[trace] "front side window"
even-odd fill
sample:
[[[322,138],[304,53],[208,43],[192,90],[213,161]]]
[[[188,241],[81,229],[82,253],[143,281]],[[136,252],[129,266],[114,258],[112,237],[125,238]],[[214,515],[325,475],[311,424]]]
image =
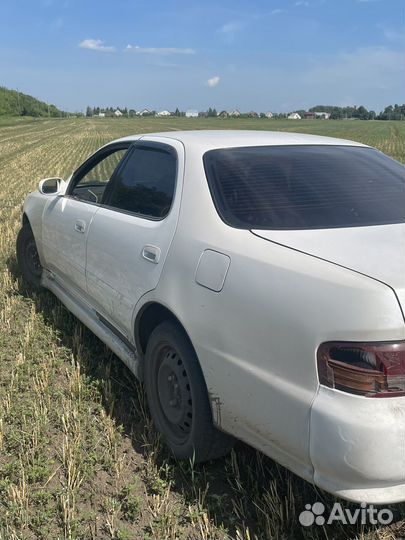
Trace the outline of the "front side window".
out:
[[[135,147],[116,177],[106,204],[111,207],[150,218],[161,219],[167,215],[171,206],[175,189],[177,162],[175,154],[170,150],[155,146],[140,145]]]
[[[113,150],[105,156],[101,155],[100,159],[96,160],[94,164],[89,164],[79,176],[72,191],[71,195],[76,198],[90,202],[100,203],[107,185],[119,165],[127,152],[127,148],[122,148]]]
[[[370,148],[350,146],[320,146],[292,145],[233,148],[208,151],[204,156],[205,171],[217,211],[225,223],[233,227],[245,229],[269,229],[277,230],[349,227],[400,223],[405,221],[404,189],[405,167],[380,152]]]

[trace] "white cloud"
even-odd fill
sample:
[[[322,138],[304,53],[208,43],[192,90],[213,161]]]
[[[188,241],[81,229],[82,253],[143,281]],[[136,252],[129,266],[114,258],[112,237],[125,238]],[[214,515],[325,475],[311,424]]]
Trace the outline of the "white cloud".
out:
[[[221,36],[225,43],[230,44],[234,42],[238,34],[247,24],[237,21],[229,21],[221,26],[216,32]]]
[[[329,101],[337,103],[341,97],[348,94],[354,98],[356,105],[388,102],[401,99],[398,95],[398,89],[403,87],[403,81],[405,77],[404,52],[392,50],[386,47],[362,47],[350,52],[344,52],[335,57],[321,57],[313,62],[313,67],[306,70],[301,79],[301,85],[313,89],[318,95],[329,96]],[[313,95],[314,100],[320,99]]]
[[[272,16],[277,15],[285,12],[285,10],[283,9],[275,9],[270,12],[271,17]]]
[[[383,0],[356,0],[357,3],[375,3],[380,2]]]
[[[173,55],[177,54],[184,55],[190,55],[195,54],[195,50],[191,48],[184,48],[162,47],[142,47],[135,45],[135,46],[128,44],[125,50],[131,52],[148,54],[163,55]]]
[[[92,50],[104,52],[115,52],[115,47],[111,46],[105,46],[103,41],[99,39],[86,39],[79,43],[79,47]]]
[[[404,41],[405,33],[405,28],[400,31],[390,28],[382,27],[383,33],[386,40],[394,43],[396,42],[401,43]]]
[[[298,0],[300,1],[296,1],[294,5],[297,6],[309,7],[310,6],[310,2],[305,0]]]
[[[215,76],[211,78],[209,78],[206,82],[207,86],[212,88],[217,86],[218,85],[220,81],[220,77],[219,76]]]
[[[233,34],[237,33],[238,32],[242,29],[243,25],[241,22],[233,21],[226,23],[218,30],[218,32],[226,35]]]

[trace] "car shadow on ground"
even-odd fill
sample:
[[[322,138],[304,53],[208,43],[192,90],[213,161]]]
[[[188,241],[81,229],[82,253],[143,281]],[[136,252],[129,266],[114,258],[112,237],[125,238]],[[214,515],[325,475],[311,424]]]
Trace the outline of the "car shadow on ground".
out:
[[[60,344],[70,350],[79,363],[81,372],[100,389],[106,414],[110,415],[125,437],[129,440],[134,451],[145,460],[151,457],[158,470],[164,471],[164,475],[170,477],[171,489],[184,498],[186,505],[196,505],[196,500],[217,528],[225,529],[232,538],[263,538],[344,539],[355,538],[362,533],[366,539],[372,532],[372,528],[339,524],[305,527],[300,526],[299,516],[307,504],[322,502],[329,511],[337,499],[307,483],[259,452],[240,442],[236,443],[234,450],[226,457],[204,464],[178,462],[166,451],[152,427],[142,386],[118,358],[95,336],[67,311],[53,294],[45,290],[34,291],[22,281],[15,258],[11,256],[7,262],[8,269],[18,284],[17,293],[32,301],[36,311],[41,314],[45,323],[57,334]],[[405,520],[405,509],[396,505],[389,507],[394,511],[395,521]],[[401,538],[405,533],[405,522],[403,522],[397,536],[396,530],[391,538]],[[81,339],[79,355],[74,336],[79,328]],[[355,509],[358,505],[353,505],[341,500],[342,507]],[[154,487],[145,485],[146,491],[153,496]]]

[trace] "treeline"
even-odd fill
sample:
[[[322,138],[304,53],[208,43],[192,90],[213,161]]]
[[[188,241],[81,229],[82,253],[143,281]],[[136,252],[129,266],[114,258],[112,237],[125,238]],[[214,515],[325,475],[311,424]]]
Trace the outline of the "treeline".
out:
[[[396,104],[387,106],[384,110],[378,113],[363,106],[350,106],[342,107],[327,105],[318,105],[307,110],[295,110],[303,119],[310,113],[330,113],[330,119],[349,119],[372,120],[405,120],[405,104],[401,105]],[[146,116],[154,116],[158,113],[154,110],[146,109],[139,111],[125,107],[108,107],[104,108],[87,106],[85,115],[88,117],[97,116],[101,113],[107,117],[114,117],[117,110],[125,117]],[[210,108],[206,111],[199,111],[198,115],[201,117],[234,116],[245,118],[268,117],[270,113],[257,112],[253,111],[247,112],[241,112],[237,111],[237,115],[224,111],[220,112],[215,108]],[[280,119],[285,118],[291,113],[279,113],[273,112],[270,116],[275,119]],[[177,117],[184,117],[187,113],[177,108],[170,115]]]
[[[85,116],[88,117],[97,116],[101,113],[105,114],[106,117],[110,117],[114,116],[114,111],[118,110],[125,116],[135,116],[137,112],[133,109],[127,109],[127,107],[108,107],[104,108],[87,106]]]
[[[56,106],[46,103],[26,94],[13,90],[8,89],[4,87],[0,87],[0,116],[21,116],[44,117],[56,117],[67,116],[67,113],[59,110]]]
[[[401,120],[405,119],[405,104],[401,105],[396,104],[387,106],[384,110],[378,113],[372,110],[368,110],[363,106],[356,107],[356,106],[339,107],[335,106],[325,106],[321,105],[313,107],[308,112],[326,112],[331,114],[330,119],[350,119],[373,120],[375,119],[380,120]]]

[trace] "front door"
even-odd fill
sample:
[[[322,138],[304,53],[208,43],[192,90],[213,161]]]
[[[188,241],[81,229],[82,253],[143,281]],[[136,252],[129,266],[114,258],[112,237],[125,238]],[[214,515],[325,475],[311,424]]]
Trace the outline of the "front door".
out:
[[[86,293],[85,265],[86,261],[86,246],[89,229],[95,215],[98,210],[105,189],[119,163],[121,162],[128,149],[130,142],[123,145],[112,145],[101,150],[84,163],[72,177],[65,195],[56,197],[50,200],[45,209],[42,223],[43,229],[42,234],[45,263],[45,267],[53,273],[56,280],[67,288],[80,293]]]
[[[174,140],[167,144],[167,139],[151,138],[147,140],[142,138],[132,148],[125,162],[116,175],[107,191],[105,200],[93,219],[88,238],[86,275],[88,291],[97,311],[130,340],[133,336],[133,317],[135,306],[141,296],[157,286],[168,250],[177,224],[184,167],[184,151],[182,145]]]

